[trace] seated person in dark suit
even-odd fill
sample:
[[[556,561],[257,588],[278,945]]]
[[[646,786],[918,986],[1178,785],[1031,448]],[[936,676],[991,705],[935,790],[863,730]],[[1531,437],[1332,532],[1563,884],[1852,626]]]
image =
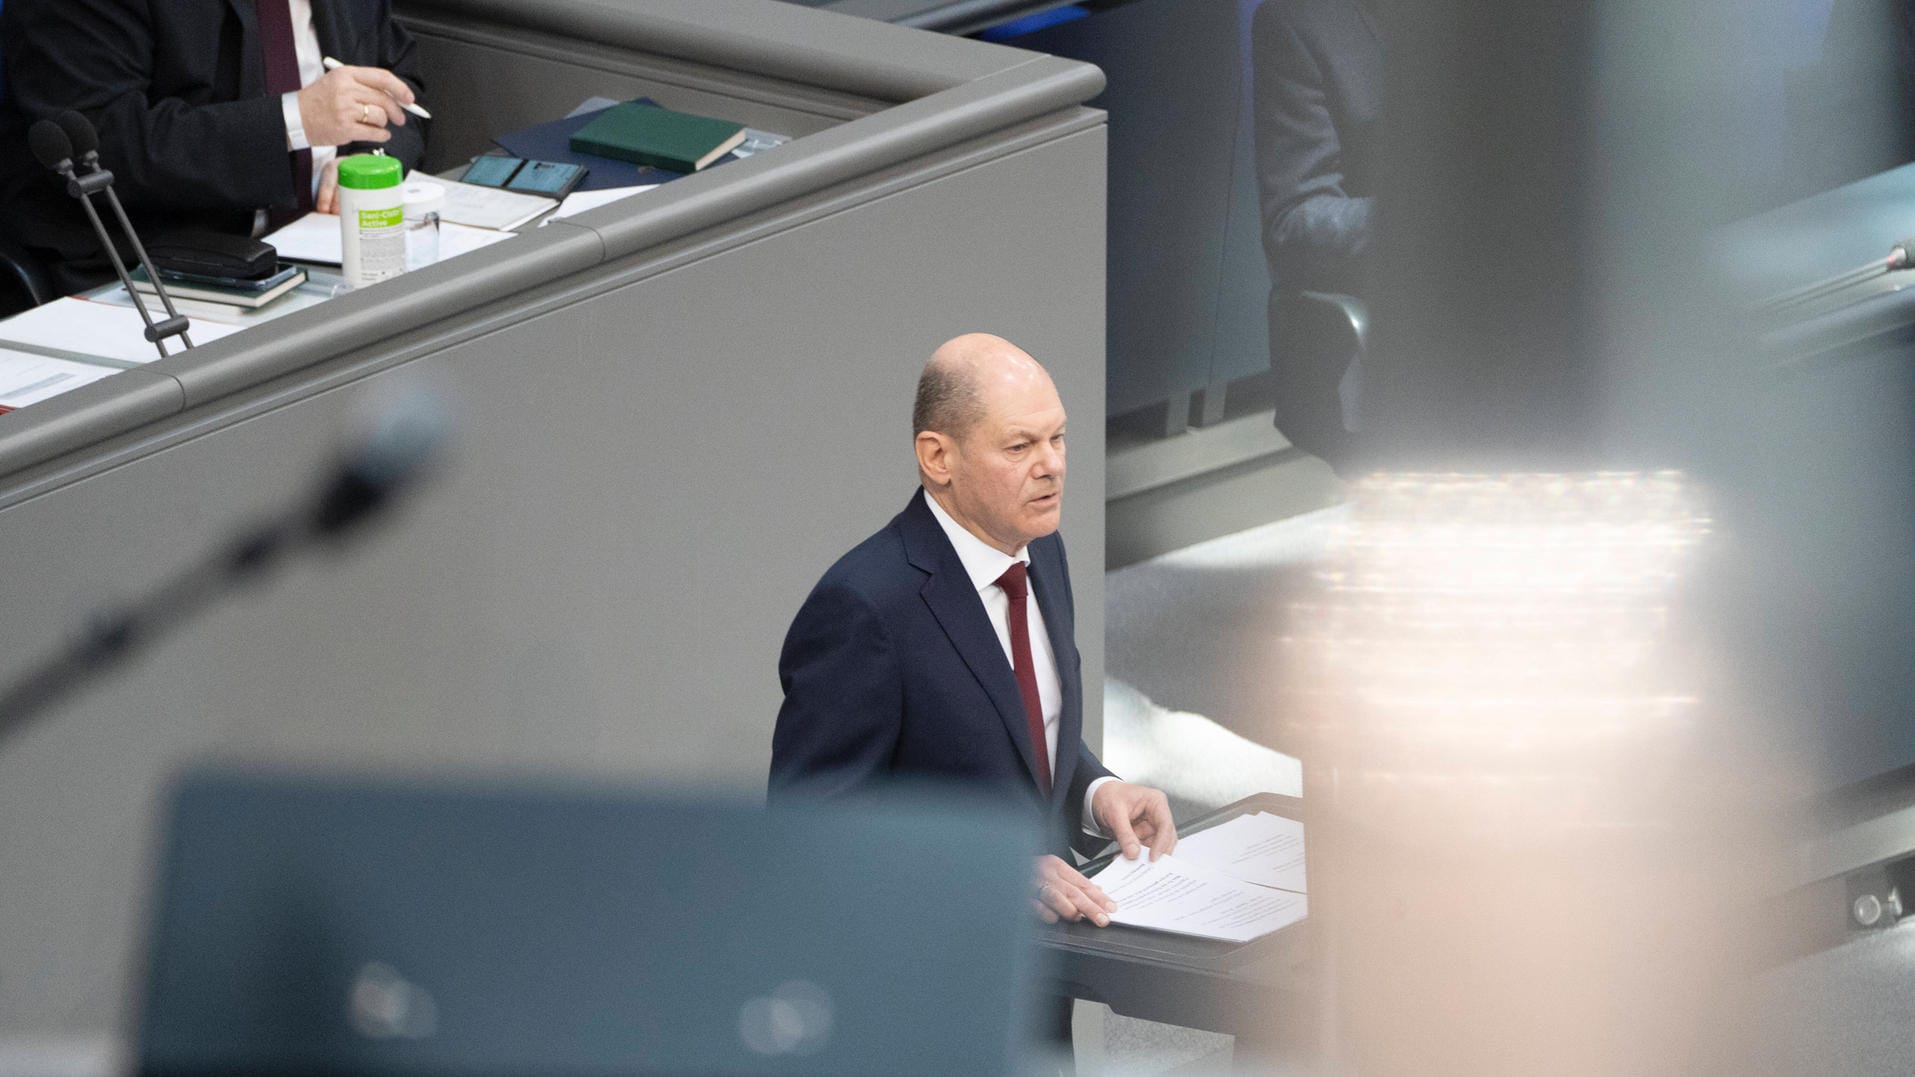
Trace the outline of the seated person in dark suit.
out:
[[[400,109],[420,88],[413,39],[392,17],[389,0],[8,0],[0,11],[6,84],[0,96],[0,231],[48,262],[62,291],[72,291],[113,277],[81,208],[28,150],[27,131],[34,122],[71,108],[88,117],[99,131],[101,165],[115,173],[117,190],[142,238],[183,227],[251,235],[306,208],[333,211],[337,155],[380,149],[414,168],[424,155],[424,122]],[[326,56],[349,66],[326,72]]]
[[[1298,292],[1311,291],[1365,297],[1365,265],[1373,248],[1374,156],[1383,87],[1383,41],[1374,0],[1265,0],[1252,19],[1252,49],[1256,154],[1265,252],[1273,281],[1271,347],[1278,399],[1275,423],[1292,443],[1335,464],[1348,453],[1357,424],[1355,356],[1345,347],[1330,355],[1284,323]]]

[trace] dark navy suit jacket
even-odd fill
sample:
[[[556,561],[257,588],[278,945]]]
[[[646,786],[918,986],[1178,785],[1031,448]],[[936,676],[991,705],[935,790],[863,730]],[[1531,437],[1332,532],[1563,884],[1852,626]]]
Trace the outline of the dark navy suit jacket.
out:
[[[1044,813],[1055,836],[1052,852],[1073,844],[1088,851],[1104,843],[1081,833],[1083,797],[1092,780],[1110,774],[1082,742],[1081,660],[1074,642],[1074,608],[1063,541],[1055,534],[1031,542],[1029,576],[1052,644],[1062,688],[1053,791],[1047,800],[1039,790],[1025,712],[1014,673],[970,578],[920,491],[900,514],[832,566],[805,600],[788,633],[778,666],[785,697],[776,724],[769,784],[773,798],[795,793],[829,796],[874,790],[901,778],[960,782],[971,788],[993,788]]]
[[[291,208],[296,201],[280,98],[267,92],[254,0],[7,0],[0,12],[7,84],[0,94],[0,229],[53,264],[106,268],[83,211],[28,151],[26,131],[34,121],[72,107],[86,115],[99,130],[101,164],[115,173],[117,191],[145,240],[166,229],[195,228],[248,235],[256,208]],[[312,0],[313,24],[323,52],[348,64],[384,67],[421,89],[414,40],[392,17],[390,0]],[[412,169],[423,158],[425,122],[411,115],[380,148]],[[340,153],[365,152],[372,144],[351,144]]]

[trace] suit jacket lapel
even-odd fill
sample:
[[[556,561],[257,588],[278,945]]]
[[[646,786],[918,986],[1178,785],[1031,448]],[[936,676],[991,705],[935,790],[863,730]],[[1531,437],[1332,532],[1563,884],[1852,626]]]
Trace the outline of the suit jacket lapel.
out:
[[[332,56],[349,65],[375,65],[378,58],[357,55],[353,26],[342,24],[345,5],[324,0],[313,0],[312,5],[314,29],[320,43],[323,55]]]
[[[1076,748],[1080,742],[1082,710],[1080,681],[1074,641],[1074,616],[1065,598],[1065,585],[1053,585],[1054,578],[1062,575],[1062,569],[1049,555],[1050,543],[1041,540],[1031,545],[1030,577],[1032,589],[1041,611],[1057,669],[1062,695],[1054,770],[1053,795],[1069,788],[1078,759]]]
[[[990,698],[1034,786],[1038,780],[1036,763],[1017,679],[976,590],[935,517],[916,494],[900,518],[909,561],[930,575],[919,593],[958,654]]]
[[[258,29],[255,0],[226,0],[240,27],[240,93],[248,98],[264,95],[266,91],[265,60]]]

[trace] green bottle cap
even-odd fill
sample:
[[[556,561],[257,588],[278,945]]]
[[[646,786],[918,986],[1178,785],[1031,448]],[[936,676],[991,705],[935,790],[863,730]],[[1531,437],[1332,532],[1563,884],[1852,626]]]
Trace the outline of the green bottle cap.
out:
[[[382,155],[355,155],[339,158],[337,178],[339,187],[357,189],[379,189],[399,186],[402,182],[403,166],[396,158]]]

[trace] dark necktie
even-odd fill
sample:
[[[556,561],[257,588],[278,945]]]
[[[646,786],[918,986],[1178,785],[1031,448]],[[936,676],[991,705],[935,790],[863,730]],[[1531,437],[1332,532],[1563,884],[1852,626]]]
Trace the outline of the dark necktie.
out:
[[[1026,601],[1027,591],[1026,565],[1018,561],[995,582],[1009,597],[1008,621],[1014,668],[1026,714],[1028,730],[1037,767],[1039,789],[1047,798],[1051,792],[1051,770],[1046,741],[1043,715],[1030,643]]]
[[[275,97],[302,89],[294,37],[289,0],[255,0],[256,16],[263,52],[267,92]],[[298,211],[275,209],[269,213],[269,227],[275,228],[312,208],[312,156],[309,149],[291,153],[292,176]]]

